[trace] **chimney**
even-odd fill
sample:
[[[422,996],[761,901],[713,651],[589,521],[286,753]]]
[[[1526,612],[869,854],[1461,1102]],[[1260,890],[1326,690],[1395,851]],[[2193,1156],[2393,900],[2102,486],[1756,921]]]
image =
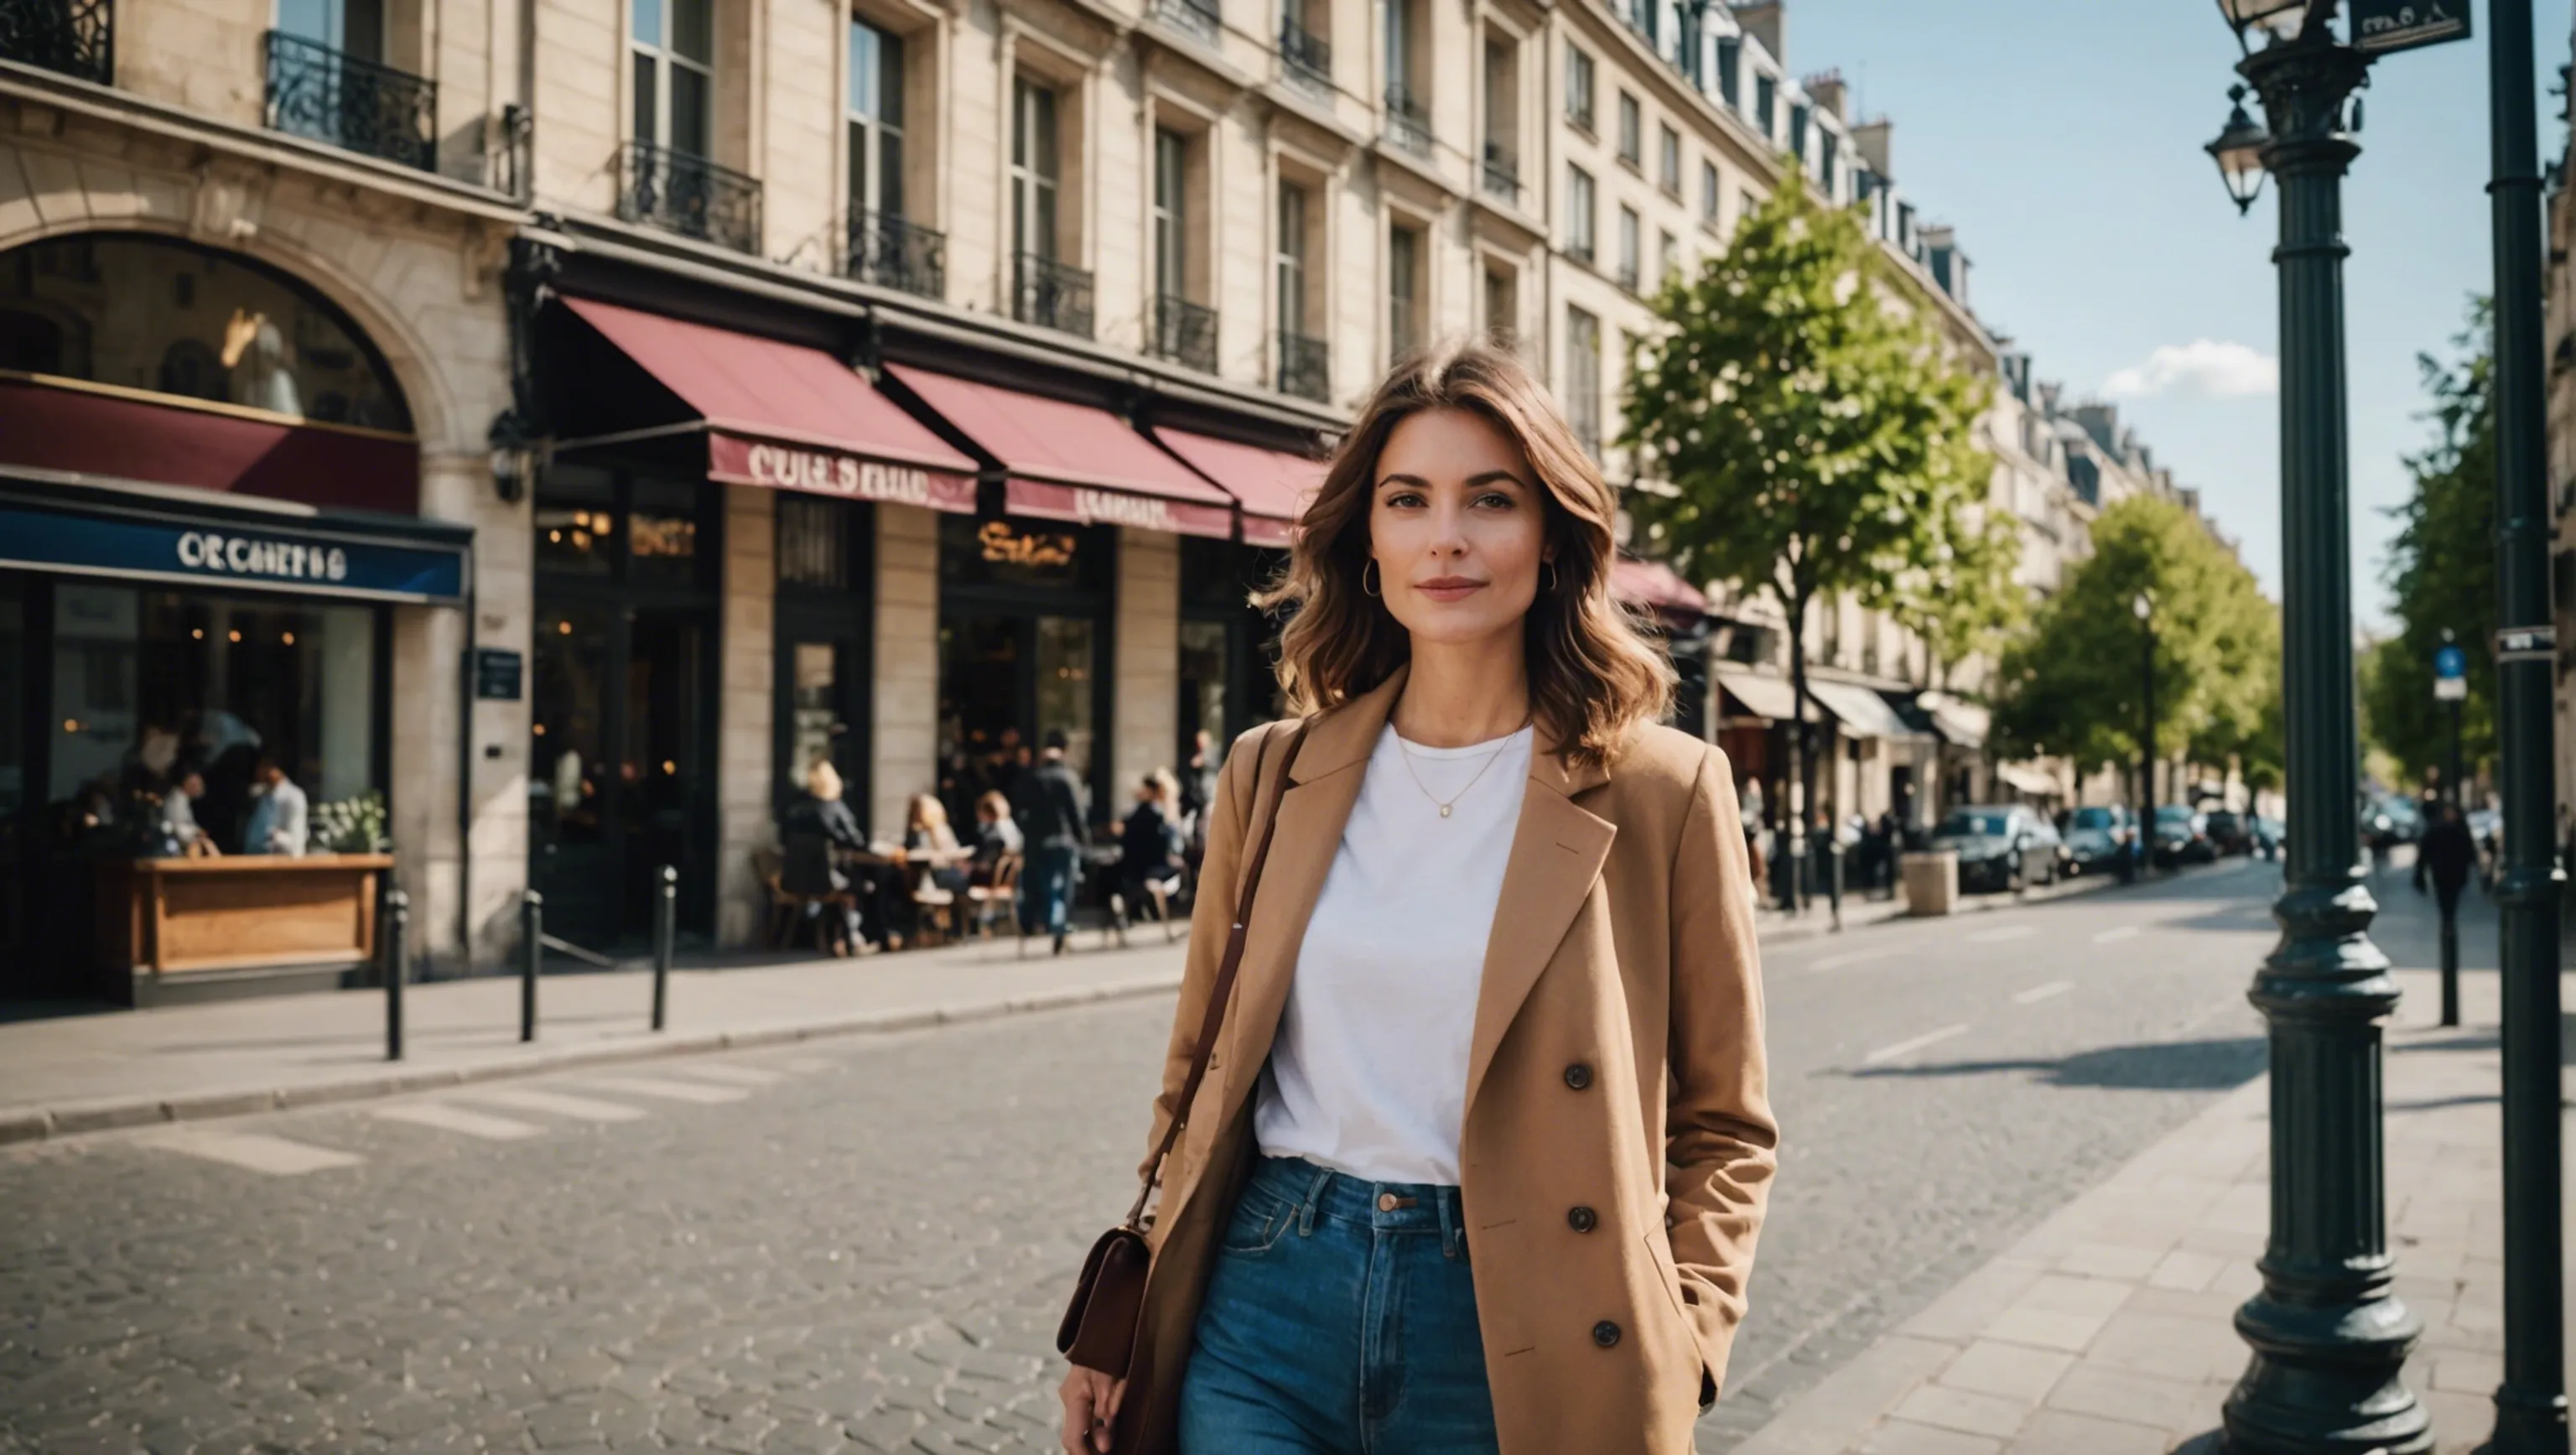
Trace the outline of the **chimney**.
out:
[[[1846,85],[1838,70],[1829,70],[1805,79],[1802,83],[1816,111],[1831,114],[1837,120],[1845,123],[1849,121],[1848,97]]]
[[[2116,405],[2105,402],[2088,402],[2076,405],[2071,415],[2087,432],[2103,452],[2117,458],[2121,455],[2120,430]]]
[[[1774,61],[1786,71],[1784,0],[1762,0],[1762,3],[1737,4],[1732,7],[1732,13],[1739,27],[1763,46]]]
[[[1871,171],[1891,183],[1895,178],[1890,155],[1892,124],[1888,119],[1881,117],[1851,128],[1854,142]]]

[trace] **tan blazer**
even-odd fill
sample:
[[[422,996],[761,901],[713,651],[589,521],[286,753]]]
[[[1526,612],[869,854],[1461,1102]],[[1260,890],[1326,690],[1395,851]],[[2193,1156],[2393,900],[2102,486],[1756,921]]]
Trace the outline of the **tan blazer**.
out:
[[[1667,728],[1644,729],[1610,768],[1575,768],[1556,752],[1534,753],[1476,1005],[1461,1144],[1462,1194],[1483,1344],[1504,1455],[1688,1455],[1695,1416],[1715,1396],[1740,1319],[1778,1139],[1768,1104],[1753,909],[1731,771],[1722,752]],[[1402,676],[1313,721],[1285,797],[1222,1038],[1166,1176],[1151,1239],[1157,1250],[1119,1432],[1121,1449],[1172,1452],[1174,1410],[1213,1253],[1254,1155],[1251,1111],[1308,922]],[[1275,772],[1290,723],[1248,733],[1228,756],[1215,802],[1195,923],[1149,1148],[1173,1110],[1228,931],[1251,818],[1263,812],[1254,774]],[[1576,1207],[1594,1212],[1590,1231],[1574,1228]]]

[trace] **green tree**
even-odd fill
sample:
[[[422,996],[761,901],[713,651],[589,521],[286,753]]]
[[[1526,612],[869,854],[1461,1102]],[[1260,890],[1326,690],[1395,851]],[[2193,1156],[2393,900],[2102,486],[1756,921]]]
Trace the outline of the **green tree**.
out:
[[[2427,415],[2439,434],[2433,446],[2405,461],[2415,486],[2409,499],[2392,512],[2401,523],[2386,560],[2384,579],[2394,593],[2398,632],[2375,652],[2360,682],[2370,740],[2389,755],[2408,778],[2419,781],[2448,758],[2449,709],[2432,698],[2432,659],[2449,629],[2467,657],[2468,697],[2460,704],[2463,765],[2472,773],[2495,752],[2494,667],[2489,647],[2496,624],[2495,483],[2491,317],[2487,299],[2473,300],[2466,329],[2452,341],[2457,355],[2447,362],[2425,354],[2418,363],[2433,404]]]
[[[1792,175],[1765,203],[1742,219],[1728,248],[1693,275],[1669,280],[1655,302],[1662,327],[1637,343],[1629,366],[1622,438],[1647,486],[1630,492],[1625,504],[1639,528],[1687,576],[1769,595],[1788,621],[1792,677],[1802,725],[1793,737],[1792,778],[1810,790],[1804,628],[1809,604],[1846,594],[1926,630],[1938,651],[1962,653],[2003,619],[2015,545],[2008,523],[1983,518],[1992,462],[1972,438],[1989,384],[1950,360],[1934,327],[1901,300],[1915,285],[1895,275],[1854,213],[1819,203]]]
[[[1994,743],[2004,753],[2056,752],[2087,770],[2135,763],[2143,729],[2147,631],[2134,606],[2142,592],[2152,602],[2156,756],[2216,763],[2234,760],[2277,781],[2280,758],[2280,635],[2277,609],[2261,595],[2252,574],[2191,510],[2175,501],[2141,494],[2103,510],[2092,527],[2093,554],[2074,568],[2061,591],[2041,606],[2030,630],[2007,647],[1999,664]]]

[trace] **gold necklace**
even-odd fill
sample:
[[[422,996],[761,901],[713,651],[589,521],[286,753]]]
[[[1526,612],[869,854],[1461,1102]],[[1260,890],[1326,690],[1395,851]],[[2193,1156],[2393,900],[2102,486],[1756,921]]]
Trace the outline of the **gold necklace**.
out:
[[[1501,744],[1488,754],[1470,780],[1445,803],[1436,797],[1420,779],[1408,746],[1400,731],[1394,733],[1401,757],[1412,780],[1428,800],[1434,803],[1443,819],[1451,817],[1454,805],[1471,790],[1509,746],[1509,741],[1529,725],[1526,718],[1524,724],[1505,736]]]

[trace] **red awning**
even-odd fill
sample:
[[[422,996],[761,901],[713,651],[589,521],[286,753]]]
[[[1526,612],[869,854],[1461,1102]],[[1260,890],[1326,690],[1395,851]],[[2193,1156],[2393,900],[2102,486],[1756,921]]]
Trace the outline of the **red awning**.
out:
[[[211,405],[78,381],[0,376],[0,464],[288,500],[327,509],[359,509],[406,515],[419,513],[419,446],[409,436],[324,424],[299,424],[286,416],[223,405]]]
[[[1301,456],[1174,429],[1158,428],[1151,433],[1194,469],[1220,485],[1241,503],[1244,541],[1253,545],[1287,548],[1306,506],[1322,485],[1327,465]]]
[[[580,298],[565,298],[565,305],[699,414],[708,437],[711,480],[918,505],[964,514],[974,511],[976,464],[874,388],[865,377],[822,350]]]
[[[1659,614],[1679,617],[1693,622],[1708,612],[1708,603],[1704,595],[1664,564],[1622,557],[1612,567],[1611,584],[1614,597],[1625,603]]]
[[[992,457],[1007,471],[1006,507],[1016,514],[1085,524],[1104,523],[1225,539],[1234,537],[1234,501],[1109,411],[900,365],[889,365],[886,370]]]

